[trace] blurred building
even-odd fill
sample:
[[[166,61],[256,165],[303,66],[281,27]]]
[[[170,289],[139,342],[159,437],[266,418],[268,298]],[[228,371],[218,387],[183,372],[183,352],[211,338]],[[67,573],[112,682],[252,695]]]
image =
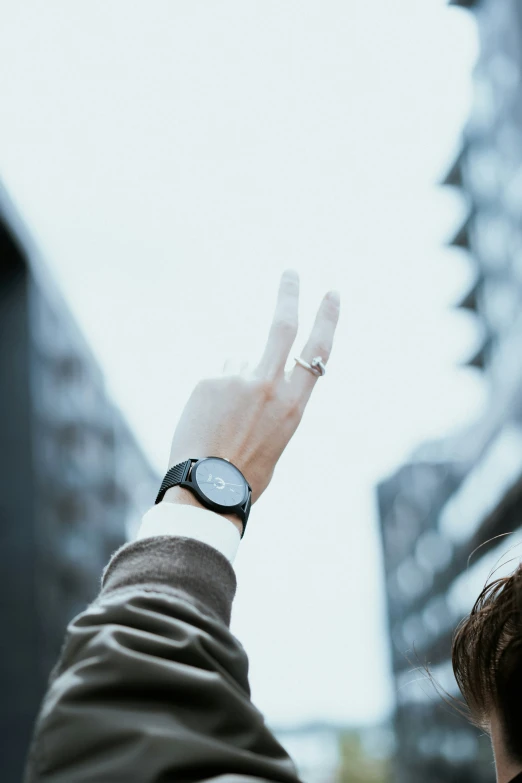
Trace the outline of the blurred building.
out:
[[[498,576],[512,571],[520,560],[522,536],[522,84],[522,6],[515,0],[462,0],[452,4],[466,7],[475,15],[480,37],[480,53],[474,76],[474,105],[463,135],[461,149],[443,184],[459,188],[468,207],[467,215],[452,241],[455,251],[467,254],[475,272],[475,281],[458,306],[476,317],[481,340],[468,364],[482,372],[489,398],[479,421],[453,437],[421,447],[408,463],[377,488],[385,565],[392,663],[396,686],[395,726],[398,751],[394,778],[401,783],[490,782],[495,780],[489,741],[457,715],[439,698],[422,671],[422,663],[429,662],[437,682],[451,694],[458,695],[450,661],[451,635],[457,623],[469,611],[492,570],[502,563]]]
[[[107,395],[101,371],[97,365],[4,190],[0,189],[0,574],[1,617],[0,714],[2,745],[0,776],[1,783],[17,783],[21,779],[23,763],[35,716],[49,673],[56,660],[68,620],[96,595],[103,566],[154,498],[159,480],[141,451],[124,420]]]

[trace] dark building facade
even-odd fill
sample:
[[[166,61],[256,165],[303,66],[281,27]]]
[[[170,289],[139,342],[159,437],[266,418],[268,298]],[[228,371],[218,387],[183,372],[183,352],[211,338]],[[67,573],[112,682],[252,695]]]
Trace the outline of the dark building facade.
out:
[[[111,554],[123,541],[152,501],[159,482],[120,413],[106,394],[103,376],[4,190],[0,190],[0,591],[1,600],[0,731],[2,738],[0,780],[4,783],[18,783],[38,706],[50,671],[57,658],[67,622],[96,595],[103,567]]]
[[[459,696],[450,662],[452,632],[461,618],[468,613],[490,574],[497,568],[496,577],[512,571],[520,561],[522,537],[522,31],[522,7],[517,0],[464,0],[452,3],[466,8],[474,15],[479,32],[480,52],[474,75],[474,99],[471,115],[464,130],[460,151],[443,184],[459,188],[467,205],[467,215],[451,243],[454,252],[466,254],[475,271],[474,283],[457,306],[474,315],[481,337],[469,365],[482,373],[488,392],[483,412],[473,425],[445,440],[424,445],[395,474],[380,484],[377,490],[383,546],[393,673],[396,685],[395,730],[398,750],[394,778],[402,783],[494,782],[490,741],[446,705],[431,686],[421,667],[428,662],[437,682],[452,695]]]

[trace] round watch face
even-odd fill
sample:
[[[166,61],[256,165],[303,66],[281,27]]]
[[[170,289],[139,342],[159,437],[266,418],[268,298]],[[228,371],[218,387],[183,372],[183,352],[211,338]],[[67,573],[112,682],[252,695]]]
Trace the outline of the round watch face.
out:
[[[226,461],[215,458],[207,458],[200,462],[196,467],[195,473],[191,474],[193,479],[204,496],[215,503],[224,506],[237,506],[246,500],[247,487],[242,474],[232,465]]]

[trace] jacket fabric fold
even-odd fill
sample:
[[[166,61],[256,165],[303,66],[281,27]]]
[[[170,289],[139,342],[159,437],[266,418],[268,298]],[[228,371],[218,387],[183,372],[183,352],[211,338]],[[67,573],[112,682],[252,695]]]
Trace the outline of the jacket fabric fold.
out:
[[[263,717],[251,702],[248,678],[248,659],[242,646],[228,629],[237,582],[231,565],[220,552],[201,542],[188,538],[161,536],[127,544],[114,554],[103,574],[101,591],[96,600],[69,624],[61,656],[52,673],[37,721],[26,770],[25,783],[198,783],[204,781],[215,783],[299,783],[294,765],[266,725]]]

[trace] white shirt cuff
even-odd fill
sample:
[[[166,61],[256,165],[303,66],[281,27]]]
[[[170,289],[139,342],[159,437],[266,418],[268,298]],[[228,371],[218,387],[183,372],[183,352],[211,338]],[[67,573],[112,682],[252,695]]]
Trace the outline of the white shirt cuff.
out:
[[[144,515],[137,533],[135,540],[151,537],[169,535],[193,538],[209,545],[221,552],[229,561],[233,563],[241,540],[239,531],[229,520],[210,510],[191,505],[180,504],[164,501],[155,505]]]

